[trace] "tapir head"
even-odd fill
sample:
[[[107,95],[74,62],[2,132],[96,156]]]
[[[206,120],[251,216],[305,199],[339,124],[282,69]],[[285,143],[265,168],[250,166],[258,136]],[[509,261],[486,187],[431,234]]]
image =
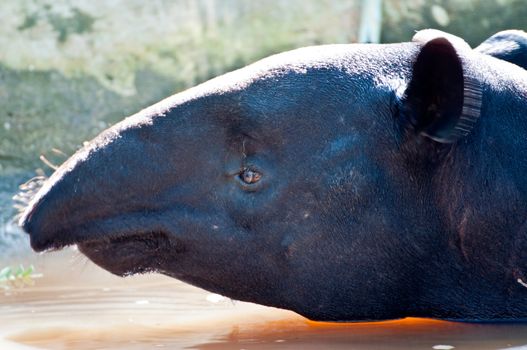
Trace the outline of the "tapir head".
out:
[[[111,127],[66,161],[42,187],[23,214],[20,225],[30,234],[32,247],[38,252],[76,244],[81,252],[98,265],[118,275],[159,272],[231,298],[291,309],[314,319],[353,320],[401,317],[411,313],[418,315],[423,283],[432,280],[426,270],[444,256],[436,250],[448,249],[449,230],[435,199],[435,172],[455,144],[475,136],[481,109],[482,84],[478,79],[473,52],[457,39],[441,35],[411,43],[391,45],[339,45],[306,48],[276,55],[173,96]]]

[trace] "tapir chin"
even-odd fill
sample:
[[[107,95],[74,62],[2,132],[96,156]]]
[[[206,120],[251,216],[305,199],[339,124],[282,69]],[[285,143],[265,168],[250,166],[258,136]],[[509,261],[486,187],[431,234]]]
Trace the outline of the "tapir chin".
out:
[[[21,215],[20,226],[29,234],[33,250],[42,251],[73,245],[97,265],[119,276],[155,271],[230,298],[288,309],[314,320],[349,321],[394,319],[409,316],[471,321],[527,321],[527,34],[518,30],[498,33],[474,50],[460,38],[436,30],[422,30],[409,43],[330,45],[303,48],[275,55],[165,99],[106,130],[65,162],[40,188]]]

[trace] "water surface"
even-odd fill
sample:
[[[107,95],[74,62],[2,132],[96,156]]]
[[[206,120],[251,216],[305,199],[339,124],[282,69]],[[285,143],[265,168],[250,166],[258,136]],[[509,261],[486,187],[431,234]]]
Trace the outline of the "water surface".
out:
[[[35,279],[34,286],[11,289],[0,295],[0,349],[230,349],[365,349],[450,349],[527,349],[527,324],[469,324],[416,319],[372,323],[352,324],[323,323],[311,322],[292,312],[224,299],[167,277],[154,275],[136,276],[124,279],[113,276],[95,266],[73,250],[60,253],[35,255],[25,263],[32,262],[44,277]]]

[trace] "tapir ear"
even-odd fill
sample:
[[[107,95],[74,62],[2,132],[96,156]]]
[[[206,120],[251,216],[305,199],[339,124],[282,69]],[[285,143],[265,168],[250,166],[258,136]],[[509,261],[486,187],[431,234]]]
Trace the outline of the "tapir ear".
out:
[[[507,30],[496,33],[473,50],[513,63],[527,70],[527,32],[516,30]]]
[[[460,53],[470,47],[462,40],[442,32],[429,30],[417,33],[413,41],[424,42],[412,67],[412,75],[403,98],[403,113],[411,128],[416,132],[435,141],[443,143],[452,143],[463,137],[467,136],[472,130],[480,115],[481,99],[481,89],[476,80],[468,77],[464,72],[463,60]]]

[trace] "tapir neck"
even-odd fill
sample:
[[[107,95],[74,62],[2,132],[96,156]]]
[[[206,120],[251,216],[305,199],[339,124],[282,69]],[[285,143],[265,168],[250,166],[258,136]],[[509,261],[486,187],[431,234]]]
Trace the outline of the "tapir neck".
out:
[[[489,102],[485,115],[486,120],[482,120],[481,133],[479,137],[480,151],[495,162],[494,172],[502,171],[514,185],[519,193],[524,204],[527,200],[527,183],[525,175],[527,171],[527,71],[521,69],[524,79],[524,83],[515,81],[498,93],[494,95],[493,100]]]
[[[502,298],[516,304],[507,305],[503,311],[504,316],[516,308],[527,309],[527,306],[516,303],[523,296],[527,296],[527,179],[527,83],[527,72],[518,69],[518,75],[524,74],[525,82],[512,81],[507,86],[494,84],[491,78],[485,83],[481,116],[472,134],[451,146],[442,164],[435,175],[434,185],[436,201],[445,226],[445,246],[454,247],[457,253],[449,257],[436,257],[437,274],[431,284],[438,285],[452,281],[455,285],[439,289],[430,288],[432,295],[425,300],[441,300],[453,305],[453,311],[465,308],[470,295],[480,295],[478,308],[490,317],[498,311],[493,309],[493,299]],[[456,270],[448,269],[442,272],[441,266],[457,266]],[[455,314],[440,316],[455,318]],[[451,294],[449,290],[456,290],[457,295]],[[443,272],[450,276],[442,277]],[[427,308],[434,307],[426,304]]]

